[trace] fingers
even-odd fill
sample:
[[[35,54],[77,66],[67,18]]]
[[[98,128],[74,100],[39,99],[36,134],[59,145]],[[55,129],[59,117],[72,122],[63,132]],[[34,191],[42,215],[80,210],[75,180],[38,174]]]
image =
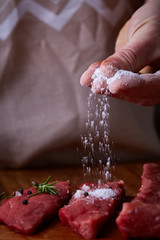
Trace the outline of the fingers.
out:
[[[138,9],[127,24],[124,27],[119,34],[116,45],[116,52],[102,62],[95,63],[81,76],[81,85],[91,87],[93,92],[103,94],[109,94],[114,97],[135,103],[142,105],[152,105],[160,103],[160,71],[153,73],[156,70],[160,68],[160,52],[159,43],[160,35],[159,31],[160,23],[160,15],[159,13],[160,1],[155,1],[153,5],[151,0],[146,3],[139,10]],[[138,74],[139,71],[144,74]],[[146,74],[149,72],[153,74]]]
[[[92,76],[93,81],[92,84],[91,89],[94,93],[101,94],[111,95],[108,88],[108,83],[109,79],[113,77],[118,70],[117,68],[112,65],[109,65],[102,71],[103,68],[102,63],[96,70]]]
[[[115,76],[108,81],[108,86],[109,90],[115,97],[128,101],[141,105],[148,106],[148,105],[152,105],[160,103],[160,71],[157,72],[153,74],[139,74],[127,71],[121,70],[115,74]]]
[[[155,73],[155,69],[154,68],[150,66],[147,66],[145,67],[138,72],[142,74],[151,73]]]
[[[105,75],[103,73],[101,69],[101,64],[100,62],[96,62],[91,65],[90,66],[87,71],[85,71],[81,77],[80,82],[82,86],[86,86],[91,88],[92,92],[98,94],[105,94],[110,95],[109,91],[108,90],[108,77]],[[114,76],[118,69],[113,66],[108,65],[106,69],[107,73],[109,74],[106,74],[110,77]]]
[[[99,68],[99,67],[101,63],[102,62],[96,62],[92,64],[91,64],[88,69],[88,70],[85,71],[82,75],[80,79],[80,82],[82,86],[92,87],[91,86],[93,81],[92,76],[96,69]]]
[[[147,65],[152,62],[152,59],[151,59],[153,51],[151,52],[150,53],[149,47],[149,43],[145,45],[145,49],[144,50],[144,46],[141,46],[142,42],[137,42],[139,43],[130,44],[132,43],[127,44],[126,46],[122,48],[111,56],[104,60],[101,65],[105,75],[106,73],[106,69],[108,65],[113,65],[117,68],[120,69],[129,70],[127,71],[137,72],[139,71]]]
[[[107,78],[105,76],[102,72],[100,68],[97,68],[93,75],[92,76],[93,81],[92,84],[91,89],[93,93],[102,94],[107,94],[108,88]]]
[[[121,30],[118,36],[116,43],[116,52],[111,56],[102,62],[103,68],[105,71],[105,66],[114,64],[116,68],[127,70],[134,72],[138,72],[146,66],[151,64],[155,68],[159,69],[160,65],[160,50],[159,46],[160,32],[159,33],[160,25],[160,15],[159,13],[160,1],[155,1],[153,5],[149,0],[148,3],[143,5],[141,8],[136,11],[130,20],[124,26]]]
[[[82,79],[83,84],[87,84],[95,94],[105,94],[116,98],[134,103],[141,105],[148,106],[160,103],[160,71],[155,72],[157,73],[144,74],[132,73],[134,72],[124,70],[120,70],[113,65],[107,65],[105,71],[107,72],[107,76],[102,72],[101,67],[103,70],[103,65],[98,62],[91,65]],[[148,67],[148,68],[144,69],[144,72],[149,71],[151,72],[152,69]]]
[[[119,51],[119,50],[127,44],[128,40],[128,29],[130,21],[129,19],[122,28],[119,33],[117,38],[115,48],[115,52]]]

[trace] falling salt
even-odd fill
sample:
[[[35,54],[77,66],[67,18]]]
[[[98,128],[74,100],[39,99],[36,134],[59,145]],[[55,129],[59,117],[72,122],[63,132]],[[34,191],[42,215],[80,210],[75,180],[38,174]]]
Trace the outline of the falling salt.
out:
[[[98,129],[96,134],[97,138],[99,137],[99,133]]]
[[[94,126],[94,121],[91,121],[91,128],[95,127]]]
[[[84,135],[82,139],[83,148],[83,152],[82,161],[85,181],[108,182],[106,181],[111,180],[111,175],[114,164],[114,157],[112,153],[112,143],[110,139],[109,115],[110,106],[109,101],[109,97],[105,95],[100,95],[94,94],[91,90],[88,99],[88,119],[86,125],[86,130]],[[103,81],[102,74],[98,68],[93,75],[93,81]]]
[[[99,122],[100,126],[103,126],[104,125],[104,121],[102,120]]]
[[[102,119],[105,119],[106,118],[106,114],[103,110],[102,115]]]
[[[99,160],[99,165],[102,166],[102,160]]]
[[[84,141],[84,145],[87,145],[88,144],[88,140],[86,138]]]

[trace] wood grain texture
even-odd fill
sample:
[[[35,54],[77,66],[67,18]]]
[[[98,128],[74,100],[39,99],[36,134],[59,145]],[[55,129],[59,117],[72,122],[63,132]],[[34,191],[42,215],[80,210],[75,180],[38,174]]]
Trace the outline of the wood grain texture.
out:
[[[73,193],[78,185],[84,182],[82,167],[74,167],[69,167],[38,169],[28,169],[8,170],[6,169],[0,170],[0,192],[4,191],[8,194],[12,194],[13,190],[28,188],[31,184],[32,180],[39,182],[45,181],[49,175],[52,175],[52,180],[70,180],[72,188]],[[43,227],[39,232],[31,236],[27,236],[16,233],[8,228],[8,227],[0,223],[0,240],[23,240],[21,239],[30,240],[36,240],[34,239],[43,240],[47,240],[51,239],[60,240],[78,240],[85,239],[76,234],[68,227],[62,226],[57,217],[52,223],[48,225]],[[114,180],[119,180],[121,179],[125,181],[126,196],[135,196],[137,193],[141,184],[141,179],[143,163],[135,163],[122,163],[117,165],[114,172]],[[101,233],[97,239],[102,240],[121,240],[123,239],[115,223],[114,218],[107,224],[106,224]]]

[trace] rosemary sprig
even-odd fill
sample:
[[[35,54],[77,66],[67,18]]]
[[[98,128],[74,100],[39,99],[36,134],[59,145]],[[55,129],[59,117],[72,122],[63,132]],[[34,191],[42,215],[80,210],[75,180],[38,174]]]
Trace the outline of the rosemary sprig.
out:
[[[55,181],[51,183],[48,183],[51,177],[50,175],[45,182],[40,184],[36,182],[32,182],[33,186],[33,187],[37,189],[37,193],[30,195],[27,197],[29,198],[33,196],[37,195],[41,193],[48,193],[52,195],[57,194],[58,189],[57,191],[56,186],[52,186],[58,182],[59,181]]]
[[[1,192],[3,193],[0,193],[0,200],[2,200],[4,198],[5,192]]]
[[[15,196],[13,195],[11,195],[9,196],[5,194],[7,193],[3,192],[1,193],[0,194],[0,201],[4,199],[11,198]]]

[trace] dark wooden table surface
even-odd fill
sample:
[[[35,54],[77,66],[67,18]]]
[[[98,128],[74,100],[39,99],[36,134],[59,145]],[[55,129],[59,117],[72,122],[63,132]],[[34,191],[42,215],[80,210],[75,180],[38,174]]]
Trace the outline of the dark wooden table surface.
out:
[[[62,167],[38,169],[20,169],[16,170],[12,169],[0,169],[0,192],[4,191],[11,195],[13,190],[28,188],[31,184],[32,180],[39,182],[43,182],[50,175],[52,175],[52,180],[65,180],[69,179],[71,183],[73,193],[75,190],[77,185],[84,182],[83,172],[81,167],[74,166],[72,167]],[[68,227],[62,226],[58,219],[55,219],[50,225],[46,226],[37,233],[31,236],[27,236],[16,233],[4,225],[0,223],[0,240],[23,240],[21,239],[30,240],[36,240],[34,239],[43,240],[48,240],[52,239],[59,240],[78,240],[85,239],[76,234]],[[138,191],[141,184],[141,178],[143,163],[133,163],[122,163],[117,165],[114,172],[114,179],[117,180],[121,179],[125,181],[126,196],[135,196]],[[113,219],[113,220],[104,227],[97,239],[106,240],[121,240],[123,239]]]

